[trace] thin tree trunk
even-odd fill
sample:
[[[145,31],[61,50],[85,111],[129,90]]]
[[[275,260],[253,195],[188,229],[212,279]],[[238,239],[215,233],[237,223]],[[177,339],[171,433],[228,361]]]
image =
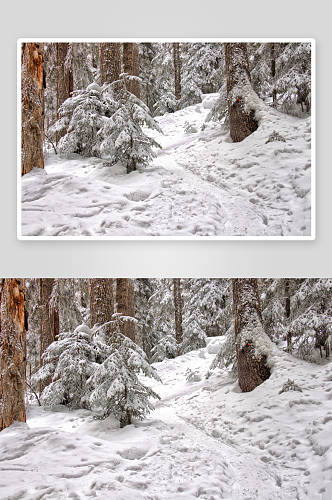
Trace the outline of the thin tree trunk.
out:
[[[124,73],[126,73],[130,75],[133,75],[133,52],[134,44],[132,43],[123,43],[123,69]],[[127,86],[128,91],[132,93],[133,93],[133,81],[130,81]]]
[[[248,278],[246,279],[232,279],[233,295],[233,307],[236,349],[239,383],[240,387],[243,392],[248,392],[253,390],[270,376],[270,370],[266,363],[267,359],[265,355],[258,356],[255,350],[259,347],[257,344],[262,337],[268,338],[264,332],[263,327],[257,279]]]
[[[51,343],[58,339],[59,332],[59,313],[57,308],[51,302],[51,297],[54,285],[55,285],[55,278],[40,278],[39,282],[40,288],[40,366],[43,366],[43,361],[42,356]],[[51,383],[52,379],[49,377],[41,381],[39,389],[41,393],[45,387]]]
[[[120,72],[121,68],[120,49],[120,43],[99,43],[100,65],[100,81],[102,86],[105,83],[111,83],[119,79]]]
[[[139,77],[139,52],[137,47],[134,43],[133,50],[133,75]],[[136,79],[133,83],[133,93],[139,100],[140,98],[140,82]]]
[[[43,43],[23,43],[21,57],[21,110],[22,114],[21,133],[21,175],[28,173],[34,168],[44,168],[43,149],[44,92],[43,64],[44,52]]]
[[[179,108],[181,96],[181,75],[180,54],[180,44],[178,43],[173,43],[173,58],[174,64],[175,86],[175,90],[176,106],[176,110],[180,109]]]
[[[57,121],[60,117],[59,112],[60,107],[66,99],[70,97],[70,96],[73,91],[73,73],[72,68],[66,65],[66,59],[68,52],[70,43],[57,43],[56,46],[57,73]],[[56,144],[60,139],[60,138],[66,134],[66,129],[56,133]]]
[[[100,326],[111,321],[114,313],[113,279],[109,278],[90,278],[89,281],[90,307],[90,325],[92,329],[96,325]],[[110,324],[105,326],[106,336],[109,337],[112,332],[112,327]]]
[[[4,279],[1,297],[1,309],[2,313],[0,337],[0,431],[9,426],[15,421],[25,422],[26,418],[24,397],[25,387],[26,351],[26,328],[25,303],[25,283],[24,279],[13,279]]]
[[[272,96],[273,100],[272,106],[275,108],[277,107],[277,95],[275,87],[276,66],[275,44],[275,43],[271,43],[270,51],[271,59],[271,73],[273,84]]]
[[[239,142],[243,140],[258,128],[258,123],[255,117],[255,110],[251,108],[248,102],[248,96],[255,95],[251,85],[251,81],[246,43],[225,43],[226,82],[227,86],[227,93],[230,133],[231,137],[234,142]]]
[[[175,309],[175,327],[176,341],[179,346],[181,345],[183,341],[182,320],[182,304],[181,289],[181,285],[180,278],[173,278],[174,305]]]
[[[284,281],[285,285],[285,316],[288,324],[288,321],[290,317],[291,310],[290,303],[291,305],[290,298],[290,279],[286,277]],[[286,335],[287,343],[287,352],[292,353],[292,335],[290,331],[288,331]]]
[[[135,317],[135,310],[134,287],[130,282],[128,278],[117,278],[116,283],[116,292],[117,312],[122,314],[125,316]],[[134,342],[136,342],[135,333],[135,324],[131,322],[123,322],[120,326],[121,333],[129,338]]]

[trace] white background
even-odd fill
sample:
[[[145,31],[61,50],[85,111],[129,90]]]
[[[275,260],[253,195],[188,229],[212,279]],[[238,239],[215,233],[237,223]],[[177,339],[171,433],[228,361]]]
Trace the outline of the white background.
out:
[[[312,276],[330,277],[332,273],[331,250],[331,205],[332,167],[330,158],[332,146],[331,107],[331,10],[329,1],[281,0],[227,0],[138,0],[134,1],[74,0],[11,0],[2,11],[1,45],[2,49],[1,106],[0,203],[1,225],[0,277],[22,276],[27,277],[163,277],[179,277]],[[18,241],[16,237],[17,204],[16,193],[17,160],[16,49],[17,39],[26,37],[65,38],[126,38],[168,38],[218,38],[299,37],[316,39],[316,79],[317,83],[316,110],[316,187],[316,241],[94,241],[28,241]]]

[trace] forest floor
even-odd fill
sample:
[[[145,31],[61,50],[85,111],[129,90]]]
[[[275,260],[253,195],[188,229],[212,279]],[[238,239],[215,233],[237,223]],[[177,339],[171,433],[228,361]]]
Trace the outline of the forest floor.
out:
[[[20,236],[51,237],[158,237],[265,237],[310,236],[312,232],[311,223],[312,180],[311,118],[297,118],[283,114],[263,104],[259,129],[240,143],[233,143],[227,130],[219,123],[204,121],[218,94],[206,95],[202,103],[156,118],[164,134],[148,131],[163,147],[149,166],[128,174],[121,165],[107,166],[99,158],[84,158],[74,154],[68,159],[49,152],[43,169],[36,169],[22,177],[22,204]],[[279,140],[271,140],[275,131]]]
[[[235,378],[228,371],[217,369],[210,373],[209,367],[221,343],[222,338],[211,338],[206,348],[154,364],[164,383],[147,380],[162,398],[155,403],[155,409],[143,420],[121,429],[117,421],[111,416],[104,420],[95,420],[91,411],[85,410],[70,411],[61,405],[52,409],[40,408],[33,402],[27,416],[27,423],[15,423],[0,433],[0,496],[2,500],[54,500],[94,498],[104,500],[243,500],[332,500],[332,363],[328,358],[319,359],[320,364],[313,364],[302,361],[280,351],[270,378],[250,393],[242,393]],[[303,390],[279,392],[289,378]]]

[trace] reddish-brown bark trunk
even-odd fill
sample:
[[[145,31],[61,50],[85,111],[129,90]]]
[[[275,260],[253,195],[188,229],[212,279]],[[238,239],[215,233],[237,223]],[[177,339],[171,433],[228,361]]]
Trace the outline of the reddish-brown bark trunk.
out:
[[[60,107],[66,99],[68,99],[73,91],[73,73],[72,68],[65,63],[70,43],[57,43],[56,46],[57,72],[57,121],[60,117],[59,112]],[[58,143],[61,137],[66,134],[66,129],[56,133],[56,142]]]
[[[1,320],[0,343],[0,431],[9,426],[15,421],[25,422],[26,420],[24,397],[25,387],[26,351],[26,327],[25,304],[25,283],[24,279],[12,279],[3,279],[3,286],[1,296],[1,307],[2,315]]]
[[[92,329],[96,325],[100,326],[110,322],[114,313],[113,279],[109,278],[91,278],[89,281],[90,305],[90,325]],[[112,332],[112,328],[111,323],[105,326],[106,337],[109,337]]]
[[[177,102],[176,105],[176,110],[180,109],[179,108],[181,96],[181,75],[180,54],[180,44],[178,43],[173,43],[173,58],[174,64],[175,86],[175,97]]]
[[[100,82],[102,86],[105,83],[111,83],[119,79],[120,72],[121,68],[120,49],[120,43],[99,43],[100,65]]]
[[[267,379],[270,375],[270,371],[266,363],[266,356],[256,357],[255,352],[255,329],[262,328],[262,319],[258,288],[258,280],[251,278],[241,279],[232,279],[233,293],[233,306],[235,337],[236,350],[239,382],[240,387],[243,392],[250,392]],[[243,335],[243,329],[247,338],[241,338]]]
[[[135,317],[134,289],[128,278],[117,278],[116,283],[116,292],[117,312],[122,314],[125,316]],[[129,338],[134,342],[136,341],[135,336],[135,324],[131,322],[125,322],[120,325],[121,333]]]
[[[51,303],[51,297],[56,278],[42,278],[39,280],[40,292],[40,366],[44,365],[42,357],[43,354],[50,344],[56,340],[59,334],[59,312],[57,306]],[[52,379],[50,377],[41,381],[39,389],[41,393],[46,386],[50,384]]]
[[[21,55],[21,112],[22,116],[21,131],[21,175],[28,173],[34,168],[44,168],[43,149],[44,91],[43,68],[43,63],[44,51],[42,43],[23,43]]]
[[[173,278],[174,305],[175,311],[175,331],[176,341],[179,346],[183,341],[182,318],[182,306],[181,285],[180,278]]]
[[[255,109],[247,109],[246,102],[248,91],[254,93],[251,86],[251,81],[246,43],[225,43],[226,85],[227,83],[228,109],[229,115],[230,133],[231,137],[234,142],[239,142],[243,140],[258,128],[258,123],[255,117]]]

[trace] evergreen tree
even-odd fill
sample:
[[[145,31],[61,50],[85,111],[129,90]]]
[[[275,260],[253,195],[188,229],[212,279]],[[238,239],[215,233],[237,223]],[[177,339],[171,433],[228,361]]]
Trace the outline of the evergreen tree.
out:
[[[44,405],[53,406],[59,404],[65,405],[72,409],[83,408],[89,408],[89,390],[87,385],[87,381],[92,375],[96,367],[96,359],[101,356],[98,348],[98,344],[93,340],[91,330],[85,325],[81,325],[76,328],[74,332],[63,332],[59,334],[58,339],[48,346],[43,355],[43,367],[38,371],[34,377],[35,381],[50,381],[43,391],[41,397]]]
[[[59,313],[56,301],[52,300],[52,294],[55,283],[55,278],[40,278],[39,282],[40,300],[40,367],[43,363],[43,354],[49,345],[56,340],[59,334]],[[50,380],[45,379],[40,385],[39,391],[41,393],[45,386],[49,384]]]
[[[112,327],[113,331],[112,337],[107,349],[108,356],[103,363],[98,366],[88,382],[88,386],[93,388],[90,398],[91,404],[99,406],[103,409],[103,416],[105,417],[112,413],[119,419],[121,427],[132,423],[132,417],[142,419],[144,415],[154,408],[148,398],[155,398],[159,399],[159,397],[151,388],[144,386],[138,377],[139,372],[143,374],[147,377],[152,377],[159,381],[160,379],[153,367],[150,366],[143,351],[133,342],[121,333],[121,322],[131,320],[133,318],[123,317],[120,313],[115,313]]]
[[[61,105],[59,112],[60,119],[54,125],[51,129],[52,132],[67,130],[67,132],[61,139],[59,143],[59,151],[67,155],[74,153],[80,154],[85,157],[94,156],[100,157],[101,138],[98,132],[105,124],[105,119],[111,115],[116,108],[115,102],[109,94],[103,94],[101,88],[96,83],[92,83],[84,90],[80,90],[74,91],[72,96]]]
[[[149,160],[156,156],[151,147],[161,147],[156,141],[145,134],[142,128],[144,125],[149,128],[162,132],[156,121],[151,117],[148,109],[141,100],[128,91],[127,87],[134,77],[122,74],[120,80],[115,82],[108,88],[117,89],[116,94],[116,109],[110,118],[104,120],[103,127],[97,135],[101,142],[100,150],[105,160],[113,164],[119,161],[126,167],[127,173],[134,171],[138,165],[147,165]]]
[[[60,117],[59,111],[61,106],[70,96],[73,91],[73,79],[72,62],[71,58],[67,58],[69,47],[69,43],[56,43],[56,56],[57,78],[57,121]],[[60,132],[58,129],[56,136],[56,142],[58,143],[61,137],[67,132],[63,128]]]
[[[118,80],[120,75],[121,69],[121,43],[110,43],[99,43],[100,72],[100,85],[109,84],[113,82]]]
[[[174,81],[175,87],[174,85],[175,90],[174,91],[176,102],[176,110],[178,110],[180,106],[181,94],[181,70],[180,49],[180,43],[173,43],[173,50],[174,72]]]

